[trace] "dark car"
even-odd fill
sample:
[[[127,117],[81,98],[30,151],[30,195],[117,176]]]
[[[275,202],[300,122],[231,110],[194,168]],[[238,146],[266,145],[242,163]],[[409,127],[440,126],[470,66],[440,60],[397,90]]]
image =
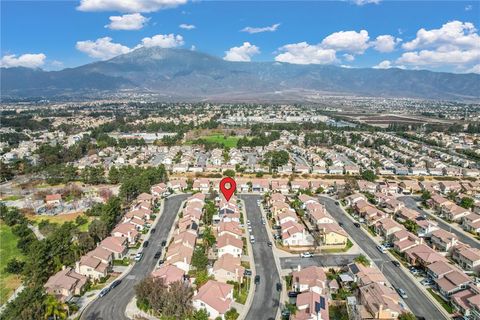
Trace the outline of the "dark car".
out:
[[[338,207],[340,205],[339,201],[335,201],[335,203]]]
[[[164,248],[166,245],[166,240],[163,240],[161,243],[161,244]]]
[[[282,284],[281,283],[277,283],[276,285],[276,289],[277,291],[281,291],[282,289]]]
[[[299,293],[295,291],[292,291],[288,292],[288,297],[292,298],[296,298],[298,294]]]
[[[114,288],[120,284],[121,282],[121,280],[115,280],[115,282],[114,280],[110,286],[110,290]]]
[[[260,276],[258,275],[256,275],[254,279],[254,283],[257,284],[261,283],[260,282]]]
[[[271,241],[267,241],[267,245],[270,247],[272,247],[272,242]]]
[[[340,222],[338,223],[340,227],[343,227],[344,226],[343,222]]]
[[[150,232],[152,233],[152,234],[156,232],[156,228],[152,228]]]
[[[164,260],[159,260],[158,265],[162,265],[164,262]]]
[[[395,260],[392,261],[392,262],[396,267],[400,267],[400,262]]]
[[[360,223],[356,222],[353,224],[358,228],[360,228]]]
[[[157,251],[154,256],[155,259],[157,259],[161,257],[161,253],[163,253],[161,251]]]
[[[246,276],[251,276],[252,275],[252,271],[249,269],[245,269],[244,274]]]
[[[143,244],[143,247],[148,247],[149,243],[149,241],[145,241]]]

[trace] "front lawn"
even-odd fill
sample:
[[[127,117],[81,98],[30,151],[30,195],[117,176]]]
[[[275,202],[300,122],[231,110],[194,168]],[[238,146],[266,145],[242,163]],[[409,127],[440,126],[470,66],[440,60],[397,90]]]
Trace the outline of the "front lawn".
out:
[[[452,314],[454,311],[453,307],[451,306],[437,294],[432,290],[434,289],[429,288],[427,289],[430,293],[442,306],[449,314]]]
[[[349,318],[347,311],[346,305],[344,304],[340,305],[329,305],[329,316],[331,320],[348,320]]]
[[[9,260],[15,257],[20,260],[24,257],[17,247],[17,243],[18,239],[12,232],[11,228],[1,221],[0,222],[0,305],[4,303],[17,287],[21,285],[21,280],[19,276],[10,274],[5,272],[5,268]]]

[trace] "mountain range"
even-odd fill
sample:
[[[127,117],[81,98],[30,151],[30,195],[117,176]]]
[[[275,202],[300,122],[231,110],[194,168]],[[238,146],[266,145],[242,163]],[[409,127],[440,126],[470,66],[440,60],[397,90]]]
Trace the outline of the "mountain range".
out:
[[[1,68],[1,93],[3,98],[43,97],[47,98],[58,97],[106,96],[121,94],[149,94],[171,100],[203,99],[246,100],[267,98],[274,100],[279,99],[307,100],[311,97],[328,94],[385,97],[402,97],[436,99],[475,100],[480,99],[480,74],[459,74],[418,70],[355,68],[346,68],[329,65],[302,65],[274,62],[233,62],[195,51],[183,49],[168,49],[152,47],[138,49],[129,53],[115,57],[109,60],[96,62],[73,68],[69,68],[58,71],[48,71],[18,67],[12,68]]]

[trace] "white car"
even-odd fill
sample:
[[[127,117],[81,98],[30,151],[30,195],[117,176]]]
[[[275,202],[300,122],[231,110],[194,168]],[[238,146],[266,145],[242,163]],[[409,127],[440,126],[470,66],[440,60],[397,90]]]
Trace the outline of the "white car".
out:
[[[255,237],[252,235],[250,235],[250,241],[252,244],[255,243]]]
[[[305,258],[309,258],[313,257],[313,254],[309,252],[303,252],[305,253],[301,253],[300,256],[300,257]]]
[[[247,220],[247,225],[249,225],[250,227],[251,223],[250,220]]]
[[[134,258],[135,261],[139,261],[141,260],[143,256],[143,252],[140,252],[136,254]]]
[[[378,245],[376,246],[379,251],[383,253],[387,253],[385,252],[387,251],[385,247],[381,245]]]

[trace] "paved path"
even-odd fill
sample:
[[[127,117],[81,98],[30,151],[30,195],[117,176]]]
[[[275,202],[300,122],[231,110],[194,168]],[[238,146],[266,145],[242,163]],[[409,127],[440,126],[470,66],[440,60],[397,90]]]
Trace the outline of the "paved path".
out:
[[[376,244],[365,232],[354,226],[352,220],[347,216],[348,214],[339,207],[331,198],[320,196],[319,198],[321,203],[325,204],[328,211],[338,222],[342,222],[345,230],[377,265],[390,283],[396,287],[404,289],[408,296],[405,302],[413,313],[418,317],[423,317],[426,319],[433,319],[437,320],[444,319],[448,319],[442,312],[438,310],[434,304],[427,298],[426,293],[422,291],[412,279],[406,274],[404,270],[393,265],[391,258],[386,254],[380,253],[376,248]]]
[[[438,222],[439,227],[443,229],[456,235],[460,241],[473,247],[480,247],[480,241],[475,239],[464,232],[457,230],[457,228],[444,221],[444,220],[426,211],[419,208],[415,198],[411,196],[403,196],[398,198],[398,200],[402,201],[408,209],[409,208],[415,210],[420,213],[428,216],[432,218]]]
[[[164,205],[163,212],[156,225],[156,232],[150,236],[149,241],[150,245],[143,250],[144,255],[142,260],[134,265],[131,270],[122,280],[121,284],[119,285],[105,296],[96,300],[89,305],[81,315],[81,320],[125,320],[129,319],[125,315],[125,311],[128,304],[134,296],[134,286],[153,271],[158,259],[153,259],[157,250],[161,248],[161,241],[167,239],[181,204],[189,195],[187,194],[180,195],[176,195],[166,199]]]
[[[353,261],[360,254],[321,254],[319,255],[315,255],[311,258],[291,257],[280,258],[282,269],[296,269],[299,265],[303,268],[311,266],[332,267],[340,267],[345,266]]]
[[[243,200],[245,204],[245,208],[247,216],[251,223],[252,229],[252,233],[255,238],[255,242],[252,246],[256,272],[260,277],[260,283],[256,286],[253,301],[249,311],[244,319],[251,320],[266,320],[275,319],[279,306],[280,292],[276,290],[276,284],[281,283],[272,250],[267,244],[269,240],[266,227],[261,222],[261,212],[257,203],[262,197],[258,195],[240,195],[239,198]]]

